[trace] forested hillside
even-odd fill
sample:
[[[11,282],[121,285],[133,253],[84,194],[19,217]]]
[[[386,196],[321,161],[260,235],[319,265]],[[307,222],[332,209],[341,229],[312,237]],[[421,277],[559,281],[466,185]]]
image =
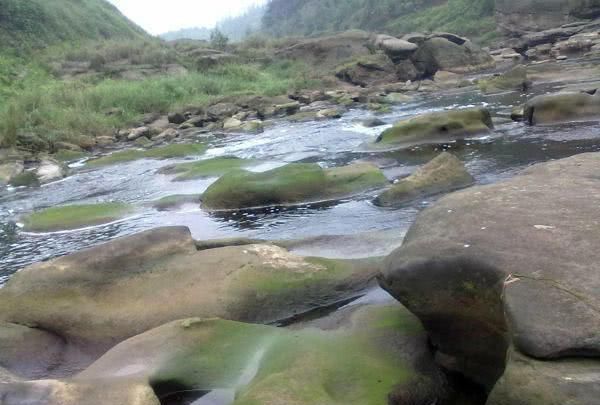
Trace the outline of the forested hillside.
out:
[[[267,7],[262,28],[268,33],[279,36],[286,35],[296,35],[311,36],[357,28],[374,31],[396,34],[414,31],[427,31],[438,30],[449,31],[485,40],[493,36],[496,28],[494,17],[494,0],[332,0],[272,0]]]
[[[98,39],[115,38],[134,38],[143,37],[147,34],[119,12],[117,8],[104,0],[0,0],[0,42],[3,47],[38,47],[66,40]]]

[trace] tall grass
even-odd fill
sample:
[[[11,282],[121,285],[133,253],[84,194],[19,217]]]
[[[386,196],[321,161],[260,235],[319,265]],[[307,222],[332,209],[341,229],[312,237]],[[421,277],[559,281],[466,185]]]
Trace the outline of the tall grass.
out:
[[[14,144],[17,132],[31,132],[50,140],[67,140],[80,135],[97,136],[107,134],[130,123],[142,114],[152,112],[165,113],[184,106],[204,106],[220,98],[229,96],[256,95],[272,96],[284,94],[289,90],[310,87],[317,84],[307,73],[307,68],[288,62],[276,64],[263,69],[258,65],[231,64],[222,66],[203,72],[196,72],[181,76],[169,76],[133,81],[105,79],[97,83],[81,81],[64,81],[48,78],[37,83],[31,83],[16,94],[0,110],[0,142],[5,145]],[[106,114],[110,110],[118,109],[122,114]]]

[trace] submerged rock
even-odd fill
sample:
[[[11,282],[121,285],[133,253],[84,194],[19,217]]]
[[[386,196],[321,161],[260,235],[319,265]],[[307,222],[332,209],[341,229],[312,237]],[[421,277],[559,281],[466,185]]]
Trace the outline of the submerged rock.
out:
[[[157,171],[161,174],[177,174],[173,181],[184,181],[196,179],[220,176],[230,171],[247,167],[256,162],[253,160],[226,156],[192,162],[184,163],[166,166]]]
[[[546,393],[557,393],[542,403],[559,403],[568,396],[575,404],[591,404],[588,400],[598,385],[597,359],[600,354],[600,278],[597,271],[600,253],[596,247],[600,238],[600,229],[594,219],[600,217],[600,178],[596,175],[600,164],[600,153],[591,153],[533,166],[514,178],[494,185],[473,188],[448,195],[423,212],[409,231],[402,247],[388,257],[379,283],[418,316],[425,325],[438,352],[436,357],[447,367],[456,370],[492,388],[504,371],[507,347],[513,347],[516,354],[509,357],[505,375],[497,389],[493,404],[515,404],[538,405]],[[562,370],[568,370],[561,385],[555,376],[563,376]]]
[[[159,211],[165,211],[174,210],[179,208],[184,205],[189,204],[199,205],[200,201],[201,195],[197,194],[182,194],[180,195],[173,195],[165,197],[153,202],[152,206]]]
[[[431,143],[441,143],[476,135],[488,133],[494,128],[489,111],[482,108],[473,108],[461,110],[444,111],[425,114],[398,122],[393,127],[386,130],[380,135],[373,146],[377,148],[396,147],[408,147],[420,144]]]
[[[526,121],[531,125],[556,123],[561,122],[579,120],[591,119],[600,117],[600,94],[590,94],[582,92],[580,93],[561,93],[537,96],[528,101],[524,108],[524,113]]]
[[[89,204],[58,206],[40,210],[23,216],[21,220],[24,224],[24,230],[34,232],[49,232],[75,229],[112,222],[130,214],[133,210],[132,206],[122,203],[100,203],[96,204]]]
[[[372,128],[380,126],[387,125],[387,123],[379,118],[375,117],[365,119],[361,124],[365,127],[368,128]]]
[[[422,167],[418,169],[415,173],[393,185],[390,189],[379,195],[375,200],[376,205],[388,207],[394,206],[398,206],[417,199],[447,191],[463,188],[473,184],[474,179],[468,172],[462,162],[450,153],[444,152]]]
[[[324,169],[316,164],[304,164],[294,163],[262,173],[256,173],[240,170],[227,173],[207,189],[203,196],[203,207],[214,210],[250,208],[278,205],[292,204],[342,198],[371,189],[384,186],[387,182],[382,172],[376,167],[369,164],[355,164],[348,166],[328,169]]]
[[[248,245],[198,251],[188,228],[158,228],[120,239],[63,257],[33,265],[15,274],[0,291],[0,321],[25,325],[33,325],[42,330],[50,330],[70,349],[94,358],[121,341],[170,321],[195,316],[206,318],[218,317],[241,321],[266,323],[276,321],[323,306],[331,305],[357,295],[370,286],[379,267],[379,260],[334,260],[301,257],[290,253],[285,249],[269,245]],[[68,363],[59,366],[68,369],[72,365]]]

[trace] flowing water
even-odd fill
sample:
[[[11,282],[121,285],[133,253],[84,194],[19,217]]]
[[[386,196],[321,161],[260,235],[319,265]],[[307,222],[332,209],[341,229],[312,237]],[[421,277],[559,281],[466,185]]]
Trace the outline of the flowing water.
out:
[[[0,285],[16,271],[29,264],[82,249],[121,236],[160,226],[173,225],[188,225],[196,239],[224,238],[241,236],[273,240],[294,239],[324,235],[351,235],[363,232],[386,231],[402,234],[410,225],[419,211],[432,202],[433,198],[398,209],[378,208],[371,203],[374,194],[365,194],[339,201],[299,206],[224,213],[209,213],[194,205],[187,205],[178,210],[159,212],[151,207],[151,201],[173,194],[201,194],[216,178],[173,183],[171,176],[156,174],[157,169],[180,160],[141,160],[94,170],[73,169],[74,173],[64,180],[46,185],[38,189],[7,189],[0,191],[0,242]],[[531,127],[508,120],[512,106],[520,104],[535,94],[556,91],[560,83],[536,87],[531,94],[510,93],[485,96],[476,91],[439,95],[426,95],[398,107],[380,118],[388,122],[430,111],[473,106],[486,106],[499,121],[493,135],[444,145],[462,159],[480,184],[496,182],[511,176],[527,165],[600,149],[600,122],[573,123],[543,127]],[[356,108],[339,120],[302,123],[277,122],[262,134],[203,137],[210,147],[204,157],[229,156],[258,159],[264,162],[252,170],[265,170],[290,162],[315,162],[328,167],[346,164],[357,160],[373,162],[383,169],[390,179],[406,175],[433,157],[441,147],[424,147],[402,151],[372,152],[365,149],[364,144],[373,140],[385,127],[368,129],[360,125],[360,121],[371,114]],[[17,221],[20,215],[42,208],[64,204],[105,202],[120,201],[135,204],[139,209],[130,217],[110,224],[73,231],[42,234],[32,234],[13,229],[8,223]],[[369,256],[369,250],[357,251],[352,245],[346,249],[342,246],[329,254],[340,256]]]

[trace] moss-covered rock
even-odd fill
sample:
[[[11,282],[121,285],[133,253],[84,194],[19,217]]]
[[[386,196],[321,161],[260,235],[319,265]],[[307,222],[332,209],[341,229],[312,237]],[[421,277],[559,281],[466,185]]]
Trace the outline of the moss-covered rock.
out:
[[[388,207],[401,205],[414,200],[446,191],[454,190],[471,185],[475,180],[469,173],[462,162],[450,153],[444,152],[422,167],[410,176],[401,180],[395,184],[388,190],[378,196],[374,202],[378,205]]]
[[[71,205],[49,208],[25,215],[20,219],[24,224],[25,231],[40,232],[48,232],[74,229],[107,223],[120,219],[133,211],[133,209],[130,205],[122,203],[102,203],[98,204],[93,204]]]
[[[549,124],[561,122],[581,120],[597,118],[600,116],[600,94],[597,93],[593,95],[584,92],[580,93],[561,93],[537,96],[527,102],[524,109],[525,119],[530,125],[545,124]]]
[[[176,209],[186,204],[195,204],[199,205],[201,196],[202,195],[196,194],[189,195],[184,194],[180,195],[173,195],[164,197],[152,203],[152,206],[156,209],[160,211],[166,211]]]
[[[236,158],[237,157],[219,157],[210,159],[167,166],[157,171],[161,174],[176,174],[175,181],[184,181],[202,178],[215,177],[220,176],[230,171],[243,168],[249,166],[255,162],[253,160]]]
[[[179,320],[156,328],[116,346],[77,377],[73,381],[109,381],[116,378],[122,370],[131,370],[125,379],[147,382],[159,397],[166,398],[179,391],[206,391],[217,390],[229,395],[233,404],[240,405],[279,403],[300,405],[329,404],[379,405],[387,402],[390,395],[406,399],[403,403],[427,403],[439,401],[444,397],[443,381],[426,350],[426,337],[418,320],[401,306],[394,305],[358,307],[345,311],[338,321],[338,325],[329,330],[308,327],[297,330],[288,330],[267,326],[247,324],[217,319],[193,319]],[[415,395],[409,388],[418,383],[427,385],[428,389]]]
[[[201,144],[173,144],[165,146],[159,147],[146,150],[132,149],[116,152],[106,156],[88,161],[87,164],[88,167],[96,167],[127,162],[140,159],[165,159],[181,157],[202,155],[206,150],[206,146]]]
[[[35,187],[40,185],[40,181],[35,172],[27,170],[29,171],[24,171],[17,175],[13,176],[10,180],[9,185],[16,187]]]
[[[242,170],[233,171],[226,174],[208,188],[203,196],[203,206],[209,209],[234,209],[299,203],[340,198],[356,193],[383,186],[388,182],[382,172],[376,167],[369,164],[356,164],[344,167],[325,169],[316,164],[289,164],[282,167],[261,173],[254,173]]]
[[[115,240],[68,256],[33,265],[15,274],[0,291],[0,321],[36,326],[40,329],[50,330],[68,346],[88,353],[99,354],[123,340],[173,320],[196,316],[204,318],[218,317],[249,322],[270,323],[355,297],[371,286],[380,266],[380,259],[350,260],[335,260],[301,257],[290,253],[285,249],[269,245],[236,246],[198,251],[188,228],[162,228]]]
[[[406,147],[428,143],[441,143],[476,135],[488,133],[494,128],[489,111],[482,108],[472,108],[470,109],[446,111],[429,113],[398,122],[393,127],[386,130],[380,135],[373,146],[375,148]]]
[[[76,151],[63,149],[52,155],[54,159],[58,160],[58,161],[67,163],[72,162],[86,158],[88,154],[82,151]]]
[[[502,91],[507,91],[511,90],[516,91],[527,91],[531,86],[531,81],[529,81],[526,67],[519,65],[510,70],[509,71],[498,76],[492,77],[488,79],[483,79],[478,82],[478,85],[482,92],[487,93],[492,93]]]

